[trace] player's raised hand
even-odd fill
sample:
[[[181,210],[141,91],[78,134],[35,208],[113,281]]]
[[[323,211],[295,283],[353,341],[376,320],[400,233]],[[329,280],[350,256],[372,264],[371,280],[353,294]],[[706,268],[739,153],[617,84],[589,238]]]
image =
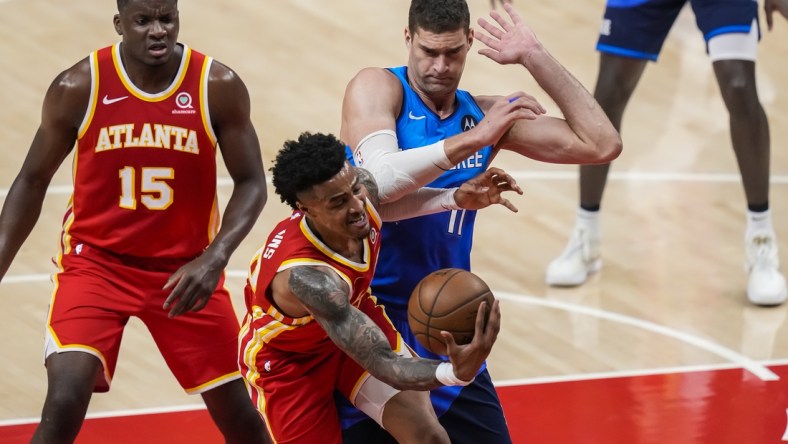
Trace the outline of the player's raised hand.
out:
[[[773,27],[773,12],[778,11],[784,18],[788,19],[788,0],[765,0],[764,4],[764,8],[767,24],[768,29],[771,31]]]
[[[543,47],[532,30],[525,24],[510,2],[505,2],[502,7],[508,13],[510,20],[505,19],[497,10],[490,11],[490,17],[496,21],[498,26],[482,18],[478,18],[478,24],[486,33],[480,31],[475,33],[475,38],[488,47],[482,48],[477,52],[501,64],[513,64],[517,63],[525,65],[527,56],[531,51]]]
[[[215,290],[223,270],[223,266],[216,266],[217,261],[207,253],[203,254],[180,268],[172,274],[163,288],[164,290],[172,289],[163,305],[163,309],[169,309],[169,317],[172,318],[188,311],[198,311],[206,306]]]
[[[518,212],[518,209],[507,199],[502,196],[502,193],[506,191],[513,191],[522,196],[523,191],[514,178],[500,168],[492,167],[481,174],[463,183],[455,192],[454,196],[457,203],[462,209],[475,210],[481,209],[495,204],[499,204],[504,206],[513,212]]]
[[[517,120],[535,120],[547,111],[534,97],[522,92],[518,92],[509,95],[496,97],[488,96],[478,98],[487,101],[492,101],[492,105],[487,109],[483,119],[472,129],[468,133],[472,132],[476,135],[480,146],[493,145],[497,144],[500,139],[511,127]]]
[[[500,309],[498,300],[494,300],[492,306],[488,306],[486,301],[481,302],[476,317],[474,337],[470,343],[463,345],[458,345],[451,333],[442,330],[441,334],[447,345],[448,355],[453,367],[454,375],[459,379],[465,381],[472,381],[491,351],[500,329]]]

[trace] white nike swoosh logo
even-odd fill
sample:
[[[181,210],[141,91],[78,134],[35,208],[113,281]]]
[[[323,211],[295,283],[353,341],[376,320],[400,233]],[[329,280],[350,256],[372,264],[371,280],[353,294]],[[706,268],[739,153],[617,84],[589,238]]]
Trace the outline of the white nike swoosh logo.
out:
[[[425,115],[419,116],[417,116],[413,115],[412,111],[410,111],[408,117],[413,120],[418,120],[425,119],[426,117]]]
[[[127,96],[123,96],[111,99],[108,98],[108,95],[105,95],[102,100],[103,104],[108,105],[121,101],[127,98],[129,97]]]

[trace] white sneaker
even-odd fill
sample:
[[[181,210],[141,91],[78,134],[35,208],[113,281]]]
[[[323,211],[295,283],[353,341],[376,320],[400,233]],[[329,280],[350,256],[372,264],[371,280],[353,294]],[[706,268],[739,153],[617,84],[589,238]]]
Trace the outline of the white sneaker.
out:
[[[779,265],[778,250],[774,233],[762,232],[749,236],[746,240],[746,270],[749,274],[747,293],[748,299],[755,305],[778,305],[784,303],[788,295],[785,278],[778,269]]]
[[[585,282],[590,274],[597,272],[601,269],[601,261],[599,251],[599,235],[585,227],[576,225],[568,243],[561,255],[549,264],[546,274],[546,283],[551,286],[576,286]]]

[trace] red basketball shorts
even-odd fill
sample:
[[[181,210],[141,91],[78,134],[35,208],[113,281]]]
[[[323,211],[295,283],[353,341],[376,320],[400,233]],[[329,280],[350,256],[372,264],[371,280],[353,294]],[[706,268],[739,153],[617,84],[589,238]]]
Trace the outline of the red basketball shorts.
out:
[[[80,351],[90,353],[102,361],[103,371],[96,379],[94,391],[108,391],[115,369],[123,331],[131,316],[136,316],[146,325],[171,371],[187,393],[200,393],[240,377],[237,366],[237,344],[239,324],[222,276],[215,292],[206,307],[197,312],[188,312],[172,319],[162,307],[170,291],[161,290],[170,275],[187,261],[180,260],[136,258],[132,260],[85,244],[77,244],[61,261],[61,271],[55,275],[55,288],[53,292],[47,324],[47,356],[54,352]]]
[[[271,434],[277,443],[310,443],[333,444],[342,442],[340,424],[334,399],[335,389],[354,403],[359,390],[367,379],[377,381],[333,343],[319,324],[310,317],[293,319],[283,315],[273,307],[262,308],[255,305],[247,316],[241,329],[239,358],[241,370],[251,389],[252,401],[265,418]],[[365,313],[383,330],[393,350],[399,353],[404,344],[383,310],[370,298],[363,298],[358,308]],[[395,388],[388,387],[388,398],[397,392]]]

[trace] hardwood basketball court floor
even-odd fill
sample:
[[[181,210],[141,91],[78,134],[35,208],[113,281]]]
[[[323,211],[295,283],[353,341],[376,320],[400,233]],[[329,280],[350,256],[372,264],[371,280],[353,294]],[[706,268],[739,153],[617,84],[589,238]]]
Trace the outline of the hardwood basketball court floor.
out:
[[[743,263],[744,198],[728,134],[727,115],[691,13],[684,11],[670,34],[658,63],[649,65],[623,120],[624,153],[614,164],[603,204],[602,229],[603,270],[575,289],[555,289],[544,285],[544,268],[563,248],[573,223],[577,199],[577,167],[543,164],[504,153],[493,162],[516,176],[526,194],[512,199],[521,211],[515,215],[499,207],[482,211],[478,216],[472,266],[502,301],[503,329],[489,361],[516,443],[773,443],[786,441],[788,357],[787,307],[758,308],[746,302]],[[350,2],[295,0],[285,2],[181,0],[181,40],[234,68],[249,86],[254,117],[267,168],[283,141],[305,131],[337,132],[344,84],[363,66],[397,66],[407,60],[401,31],[406,22],[407,1]],[[98,47],[117,41],[111,22],[116,2],[93,0],[0,0],[0,156],[0,197],[4,198],[23,160],[39,120],[42,96],[55,75]],[[0,285],[0,443],[27,442],[39,414],[46,390],[46,373],[42,364],[44,327],[60,223],[71,189],[70,158],[54,177],[39,221]],[[217,442],[218,435],[197,398],[185,395],[169,372],[143,325],[133,319],[127,328],[111,392],[94,395],[79,443],[172,442]],[[784,265],[788,248],[788,54],[788,22],[776,16],[774,32],[763,31],[758,64],[759,94],[770,120],[772,145],[772,210]],[[602,0],[534,3],[516,0],[514,4],[548,49],[590,89],[594,84],[598,60],[594,47],[604,5]],[[521,89],[536,96],[553,114],[559,111],[520,67],[502,67],[472,53],[461,87],[476,93],[507,94]],[[227,281],[240,317],[245,266],[273,225],[289,213],[270,189],[268,203],[254,229],[231,258]],[[473,20],[487,14],[488,0],[469,0]],[[229,199],[230,180],[220,171],[220,203]]]

